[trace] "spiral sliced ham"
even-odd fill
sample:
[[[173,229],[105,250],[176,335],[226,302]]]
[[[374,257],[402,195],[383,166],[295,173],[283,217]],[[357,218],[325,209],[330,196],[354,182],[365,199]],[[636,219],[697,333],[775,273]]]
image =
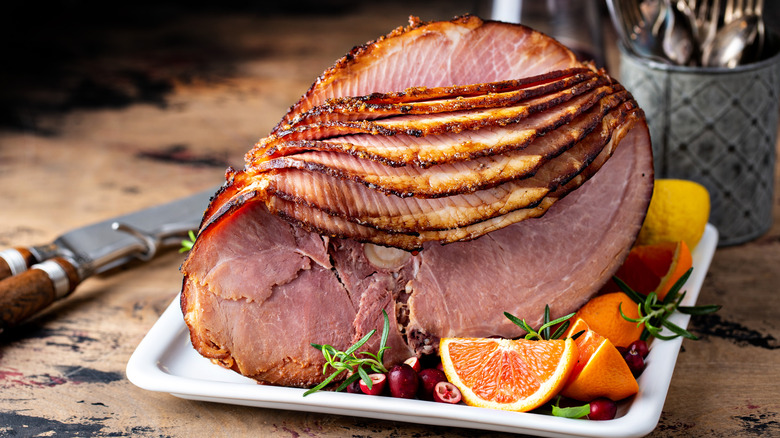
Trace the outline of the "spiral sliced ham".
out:
[[[263,383],[307,387],[323,381],[323,357],[309,343],[328,344],[342,350],[382,324],[382,309],[391,319],[385,362],[390,366],[412,355],[436,354],[438,339],[447,336],[518,336],[522,332],[502,315],[506,311],[538,324],[548,303],[554,317],[576,310],[606,282],[625,257],[642,224],[653,186],[652,158],[645,118],[630,94],[604,72],[578,62],[568,49],[546,36],[525,27],[464,16],[445,22],[423,23],[413,18],[408,26],[354,49],[322,75],[269,134],[247,153],[245,169],[227,171],[227,180],[206,210],[198,238],[182,269],[185,276],[180,304],[194,345],[203,356]],[[363,348],[376,350],[379,341],[376,335]]]
[[[520,103],[534,97],[565,89],[589,79],[596,78],[595,72],[585,69],[572,69],[553,72],[553,75],[542,75],[522,80],[485,84],[481,92],[474,91],[474,87],[451,87],[448,93],[440,89],[430,89],[429,93],[418,92],[414,100],[409,99],[393,101],[390,96],[360,96],[330,100],[299,115],[280,131],[289,131],[295,127],[314,123],[340,121],[365,120],[408,114],[431,114],[473,109],[503,107]],[[401,94],[408,97],[412,92],[405,92]],[[488,92],[487,90],[502,90]],[[431,98],[435,95],[440,98]],[[377,100],[384,101],[378,104]]]
[[[570,122],[567,130],[554,130],[543,136],[536,136],[529,144],[515,143],[517,149],[464,161],[454,160],[442,164],[427,166],[410,165],[387,167],[385,160],[377,159],[378,163],[373,163],[341,149],[318,147],[260,162],[254,166],[261,171],[276,169],[301,169],[323,172],[344,179],[353,180],[387,193],[399,196],[438,197],[474,191],[532,175],[547,161],[563,153],[582,140],[594,129],[602,128],[605,138],[625,117],[627,107],[616,109],[627,97],[628,93],[624,91],[603,97],[598,105]],[[489,129],[496,139],[511,137],[516,133],[509,127]],[[409,144],[428,142],[431,136],[416,139],[410,138],[406,139]],[[455,141],[458,136],[449,136]],[[426,150],[431,147],[425,143]]]

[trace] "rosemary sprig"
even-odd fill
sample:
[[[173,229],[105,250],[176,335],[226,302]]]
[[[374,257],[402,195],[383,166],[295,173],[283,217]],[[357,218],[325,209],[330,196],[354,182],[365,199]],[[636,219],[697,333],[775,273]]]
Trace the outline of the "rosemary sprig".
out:
[[[695,315],[702,315],[716,312],[720,309],[720,305],[680,306],[687,292],[680,292],[683,286],[691,274],[693,268],[691,268],[676,281],[663,300],[659,299],[656,293],[652,292],[644,296],[631,289],[628,285],[617,277],[613,277],[619,288],[637,304],[639,317],[635,319],[629,317],[624,314],[621,306],[619,309],[621,316],[628,321],[644,325],[644,330],[640,336],[641,340],[646,340],[651,336],[663,340],[670,340],[680,336],[696,341],[698,337],[668,320],[669,316],[676,311],[684,314]],[[661,334],[664,328],[670,331],[671,335]]]
[[[383,310],[384,323],[379,348],[376,354],[369,352],[357,352],[357,350],[367,342],[376,331],[376,329],[372,330],[357,342],[345,351],[340,351],[329,345],[310,344],[321,351],[326,362],[323,366],[323,374],[327,373],[329,367],[334,370],[323,382],[305,392],[303,396],[311,394],[324,388],[345,371],[352,374],[337,387],[335,391],[341,391],[356,380],[360,379],[364,381],[370,390],[372,383],[368,373],[364,367],[368,368],[377,373],[384,373],[388,371],[383,364],[383,357],[384,351],[390,348],[386,344],[389,332],[389,321],[387,313]]]
[[[193,230],[189,230],[188,235],[189,239],[184,238],[181,242],[181,248],[179,249],[179,253],[183,253],[188,251],[191,250],[194,245],[196,238],[196,236]]]
[[[560,338],[568,329],[570,325],[569,319],[573,317],[576,313],[572,313],[554,320],[550,322],[550,314],[549,305],[546,305],[545,308],[543,324],[537,330],[531,327],[526,321],[506,312],[503,313],[509,320],[520,327],[527,332],[524,339],[533,340],[547,340]],[[550,334],[551,327],[561,323],[554,333]],[[575,339],[582,333],[578,333],[571,337]]]

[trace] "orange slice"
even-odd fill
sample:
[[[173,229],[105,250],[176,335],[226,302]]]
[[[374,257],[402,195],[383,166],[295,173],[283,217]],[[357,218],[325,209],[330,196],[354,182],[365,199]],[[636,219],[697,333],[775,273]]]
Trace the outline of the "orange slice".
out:
[[[626,260],[615,275],[637,292],[646,295],[654,291],[662,300],[677,280],[692,267],[692,256],[688,246],[683,240],[675,242],[663,242],[655,244],[635,246],[630,252]],[[610,286],[611,290],[618,290],[617,285]]]
[[[626,316],[637,320],[639,316],[637,305],[629,296],[622,292],[613,292],[594,297],[575,313],[574,320],[583,319],[593,331],[608,339],[617,347],[628,347],[631,343],[639,338],[644,326],[625,320],[620,314],[620,308]]]
[[[578,400],[588,402],[600,397],[605,397],[615,401],[621,400],[636,393],[638,389],[637,382],[621,354],[609,339],[601,336],[589,328],[587,323],[581,319],[577,319],[567,332],[567,337],[584,330],[584,333],[575,340],[579,348],[579,357],[578,362],[561,392],[564,396]]]
[[[442,338],[440,342],[440,352],[443,368],[448,380],[460,390],[467,405],[522,412],[529,411],[544,404],[557,394],[565,384],[577,361],[578,349],[573,340],[517,340],[486,338]]]

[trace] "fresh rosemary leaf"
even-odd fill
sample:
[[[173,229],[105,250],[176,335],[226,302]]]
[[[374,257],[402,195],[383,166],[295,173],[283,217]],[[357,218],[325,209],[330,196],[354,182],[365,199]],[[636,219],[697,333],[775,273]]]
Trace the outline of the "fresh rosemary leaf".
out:
[[[717,305],[703,305],[701,306],[678,306],[676,310],[682,313],[692,315],[703,315],[716,312],[723,306]]]
[[[354,374],[350,376],[344,381],[336,388],[336,392],[338,392],[342,391],[348,387],[351,383],[359,379],[361,375],[357,374]]]
[[[303,394],[303,396],[306,396],[312,393],[320,390],[326,386],[332,381],[339,375],[340,375],[342,371],[337,371],[329,376],[328,378],[316,386],[310,389]]]
[[[375,328],[374,330],[372,330],[343,353],[347,356],[352,355],[355,351],[367,342],[370,338],[376,332]]]
[[[510,321],[519,326],[522,328],[524,328],[523,326],[525,325],[525,321],[520,319],[513,315],[507,312],[504,312],[505,317],[507,317]]]
[[[542,326],[540,331],[543,330],[549,330],[549,328],[558,324],[566,321],[573,317],[576,313],[571,313],[567,315],[556,319],[552,321],[545,322]],[[549,314],[547,314],[546,317],[549,317]]]
[[[545,324],[539,330],[540,333],[543,338],[548,339],[549,339],[550,335],[550,328],[549,326]],[[547,305],[545,306],[544,317],[544,321],[549,321],[550,319],[550,313],[549,306]]]
[[[383,352],[390,348],[386,344],[389,333],[389,319],[386,311],[382,310],[384,320],[382,337],[379,348],[376,354],[369,352],[356,352],[376,333],[376,329],[372,330],[345,351],[340,351],[329,345],[322,345],[314,343],[309,344],[322,352],[325,361],[322,374],[326,374],[329,367],[334,370],[323,382],[308,390],[302,395],[306,396],[324,388],[345,371],[351,374],[336,388],[336,391],[342,391],[350,384],[359,379],[364,380],[370,389],[372,384],[366,367],[374,372],[388,372],[383,363]]]
[[[686,330],[667,320],[663,320],[661,323],[663,326],[679,336],[694,340],[698,340],[698,337],[697,337]]]
[[[581,330],[571,336],[569,337],[573,340],[575,340],[579,337],[585,333],[585,330]]]
[[[566,320],[559,326],[549,339],[557,339],[561,337],[568,329],[570,325],[570,321]]]
[[[369,389],[373,388],[372,387],[372,383],[371,379],[368,374],[363,367],[358,367],[358,374],[361,380],[363,380],[366,384]]]
[[[193,230],[189,230],[188,233],[189,240],[184,238],[181,242],[181,247],[179,250],[180,254],[188,251],[191,250],[194,245],[196,238],[196,236]]]
[[[629,317],[623,313],[622,306],[619,306],[619,313],[626,321],[645,325],[639,339],[646,340],[651,336],[663,340],[670,340],[680,336],[694,340],[699,339],[695,335],[671,322],[667,319],[676,311],[692,315],[703,315],[718,311],[722,307],[718,305],[686,306],[680,306],[686,295],[686,291],[681,291],[685,283],[692,273],[693,268],[691,268],[677,280],[663,299],[659,300],[657,294],[651,291],[646,297],[633,290],[618,277],[612,277],[618,287],[636,303],[639,317],[635,318]],[[665,328],[669,331],[671,335],[662,333]]]
[[[520,327],[527,332],[524,339],[533,340],[541,340],[558,339],[568,328],[569,322],[568,320],[576,314],[574,313],[558,318],[552,321],[549,320],[550,316],[549,305],[546,305],[545,308],[543,325],[537,330],[533,328],[523,319],[521,319],[505,311],[504,315],[512,322]],[[550,328],[560,323],[565,323],[555,331],[551,337],[549,334]]]
[[[693,268],[690,268],[673,284],[663,301],[665,305],[674,301],[685,283],[686,283],[692,272]]]

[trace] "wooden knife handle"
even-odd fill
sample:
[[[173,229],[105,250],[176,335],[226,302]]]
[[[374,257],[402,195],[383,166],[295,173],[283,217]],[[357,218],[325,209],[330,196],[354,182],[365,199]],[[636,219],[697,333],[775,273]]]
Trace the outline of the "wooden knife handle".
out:
[[[0,281],[0,327],[6,329],[14,326],[49,306],[55,301],[69,295],[80,281],[77,269],[70,261],[60,257],[56,257],[35,265],[27,271]]]
[[[11,276],[19,274],[25,271],[36,262],[35,256],[26,248],[17,247],[0,251],[0,280],[4,279]]]

